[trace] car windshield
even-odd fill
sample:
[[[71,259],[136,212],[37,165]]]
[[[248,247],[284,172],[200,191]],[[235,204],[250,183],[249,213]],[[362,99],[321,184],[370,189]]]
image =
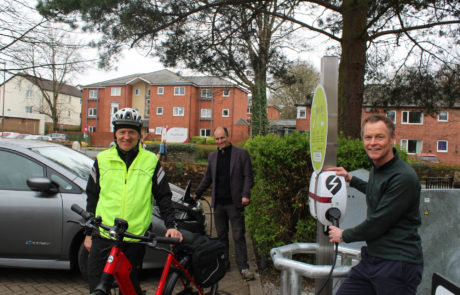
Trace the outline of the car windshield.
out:
[[[31,148],[33,151],[49,159],[50,160],[59,164],[73,173],[85,180],[88,180],[90,172],[93,166],[94,160],[85,155],[81,153],[65,147],[59,146],[48,146],[44,147]]]

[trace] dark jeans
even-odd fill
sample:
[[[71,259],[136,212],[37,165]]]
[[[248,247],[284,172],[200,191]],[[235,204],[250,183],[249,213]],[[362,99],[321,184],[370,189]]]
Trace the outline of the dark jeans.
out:
[[[245,227],[244,208],[237,208],[232,204],[227,205],[217,204],[214,209],[215,224],[218,237],[222,242],[224,242],[227,248],[226,253],[226,258],[229,259],[229,241],[228,237],[229,229],[229,222],[230,220],[235,249],[235,259],[238,269],[240,270],[249,268],[247,261],[247,251],[245,235]]]
[[[360,263],[351,269],[346,279],[335,295],[370,295],[374,294],[379,295],[405,295],[416,294],[417,287],[421,281],[423,265],[399,261],[395,261],[387,260],[367,255],[367,247],[362,247],[361,252],[362,257]]]
[[[98,237],[92,237],[92,244],[88,258],[88,279],[90,294],[96,288],[100,281],[101,276],[111,249],[114,244],[115,243],[111,240]],[[140,288],[138,278],[138,274],[141,267],[145,251],[145,245],[131,244],[127,243],[123,249],[123,251],[129,260],[132,266],[132,270],[130,277],[134,285]],[[139,288],[138,292],[140,292]]]

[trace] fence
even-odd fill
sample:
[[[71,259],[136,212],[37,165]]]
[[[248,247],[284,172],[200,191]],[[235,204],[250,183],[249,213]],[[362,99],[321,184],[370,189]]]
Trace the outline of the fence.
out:
[[[425,180],[425,188],[430,189],[449,189],[453,188],[454,177],[450,177],[426,177]]]

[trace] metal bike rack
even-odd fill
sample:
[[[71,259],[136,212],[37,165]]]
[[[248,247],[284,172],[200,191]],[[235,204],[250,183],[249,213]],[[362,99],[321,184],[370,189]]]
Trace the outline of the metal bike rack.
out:
[[[295,254],[315,254],[319,248],[318,243],[294,243],[271,249],[270,253],[274,264],[275,268],[281,271],[280,290],[280,295],[301,295],[301,277],[316,278],[327,278],[331,269],[331,265],[314,265],[292,260],[292,256]],[[360,259],[360,251],[339,246],[338,249],[338,256],[337,262],[332,274],[332,277],[345,277],[353,265],[355,265]],[[347,265],[343,265],[343,263],[347,263]]]

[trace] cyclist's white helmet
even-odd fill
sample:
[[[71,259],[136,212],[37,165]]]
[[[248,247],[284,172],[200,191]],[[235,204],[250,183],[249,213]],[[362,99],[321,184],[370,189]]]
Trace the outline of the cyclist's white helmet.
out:
[[[119,110],[113,115],[112,122],[114,129],[115,133],[118,129],[123,128],[128,128],[133,129],[139,132],[139,134],[141,133],[142,123],[141,116],[137,110],[130,108],[123,108]]]

